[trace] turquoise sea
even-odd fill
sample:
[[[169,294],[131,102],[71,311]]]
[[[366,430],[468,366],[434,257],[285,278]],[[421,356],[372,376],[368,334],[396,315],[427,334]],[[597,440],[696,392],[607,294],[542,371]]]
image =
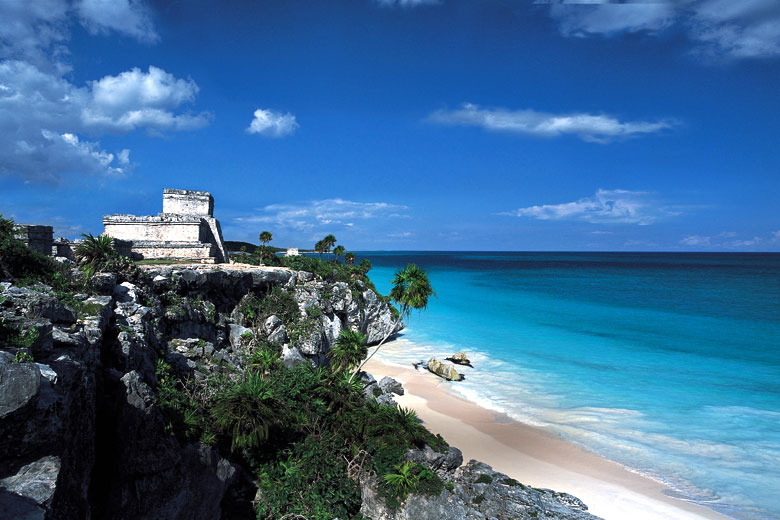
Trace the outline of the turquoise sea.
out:
[[[424,313],[414,315],[402,337],[403,347],[378,353],[379,359],[404,364],[465,350],[476,367],[464,370],[467,380],[451,385],[451,390],[472,401],[549,430],[640,473],[668,484],[674,497],[702,504],[736,519],[780,518],[780,254],[368,252],[357,255],[369,258],[374,266],[369,275],[382,293],[388,294],[393,271],[411,261],[426,269],[438,296]]]

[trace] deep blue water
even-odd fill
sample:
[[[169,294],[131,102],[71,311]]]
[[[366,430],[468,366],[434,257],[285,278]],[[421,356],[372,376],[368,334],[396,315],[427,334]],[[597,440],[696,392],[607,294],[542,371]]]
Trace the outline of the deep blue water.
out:
[[[404,364],[462,350],[468,351],[476,369],[465,369],[467,379],[450,387],[468,399],[544,428],[671,486],[675,496],[702,504],[738,519],[780,518],[780,254],[569,253],[459,253],[369,252],[357,255],[372,260],[370,276],[382,293],[388,294],[393,271],[413,261],[427,270],[437,296],[425,312],[413,315],[400,347],[378,353],[380,359]]]

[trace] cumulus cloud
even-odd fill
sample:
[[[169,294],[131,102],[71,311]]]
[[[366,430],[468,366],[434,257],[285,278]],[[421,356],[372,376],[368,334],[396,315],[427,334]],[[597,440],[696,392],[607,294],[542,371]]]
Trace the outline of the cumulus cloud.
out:
[[[152,43],[159,40],[153,24],[150,11],[143,1],[139,0],[81,0],[77,5],[77,7],[82,25],[92,34],[103,34],[113,31],[133,37],[140,41]]]
[[[583,37],[600,35],[609,37],[623,33],[645,32],[653,35],[671,27],[683,31],[693,43],[693,52],[713,58],[767,58],[780,56],[780,3],[775,0],[658,0],[653,2],[641,1],[596,0],[591,1],[551,0],[539,3],[550,4],[549,10],[551,17],[557,21],[561,33],[566,36]]]
[[[294,115],[288,112],[284,114],[271,110],[258,109],[253,113],[254,117],[246,131],[251,134],[259,134],[264,136],[277,138],[292,135],[299,126]]]
[[[477,126],[488,130],[551,138],[566,135],[575,135],[586,141],[604,143],[616,138],[622,138],[645,134],[656,133],[675,126],[674,121],[657,121],[653,122],[637,121],[621,121],[614,117],[601,114],[597,115],[584,113],[553,114],[531,110],[485,109],[470,103],[466,103],[458,110],[439,110],[429,115],[429,120],[436,123],[451,125]]]
[[[269,205],[259,209],[255,215],[235,218],[235,222],[273,224],[279,227],[303,231],[312,231],[323,226],[339,226],[352,227],[355,221],[361,220],[403,218],[408,207],[384,202],[359,202],[337,198],[331,199],[318,200],[294,204],[277,204]]]
[[[210,114],[204,113],[195,115],[187,114],[175,114],[171,111],[184,103],[190,103],[194,100],[199,89],[193,80],[178,79],[160,68],[150,66],[146,74],[137,68],[112,76],[108,76],[90,83],[90,99],[81,112],[84,125],[114,132],[127,132],[140,127],[159,131],[174,130],[191,130],[205,126],[210,121]]]
[[[68,50],[64,43],[68,37],[68,4],[62,0],[38,0],[34,1],[0,1],[0,58],[24,60],[45,71],[67,72],[68,66],[62,61],[68,56]]]
[[[567,203],[539,205],[522,208],[503,214],[542,220],[552,220],[559,221],[568,220],[583,221],[591,223],[608,223],[649,225],[664,217],[674,215],[674,213],[656,203],[648,192],[621,190],[609,190],[599,189],[593,197],[582,198],[576,201]]]
[[[97,136],[107,132],[124,133],[141,127],[155,133],[198,128],[208,123],[208,114],[191,115],[172,112],[181,104],[192,101],[198,88],[191,80],[180,80],[160,69],[151,66],[146,73],[136,69],[88,83],[85,87],[78,87],[58,75],[45,72],[28,62],[16,60],[0,61],[0,132],[5,137],[0,142],[0,173],[18,175],[28,181],[55,181],[60,174],[76,172],[115,175],[126,173],[129,166],[129,150],[122,150],[114,154],[100,149],[100,142],[80,139],[79,134]]]

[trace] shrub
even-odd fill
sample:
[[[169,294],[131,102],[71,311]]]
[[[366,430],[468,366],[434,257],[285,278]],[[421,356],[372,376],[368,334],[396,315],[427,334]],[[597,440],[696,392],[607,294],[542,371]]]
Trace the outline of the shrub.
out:
[[[267,439],[269,434],[269,427],[278,420],[277,405],[271,384],[258,373],[250,372],[242,381],[226,389],[218,395],[211,413],[218,432],[226,435],[231,439],[230,446],[232,452],[241,449],[251,450],[259,447],[261,443]]]
[[[341,372],[348,371],[357,366],[367,353],[367,348],[365,344],[366,337],[359,332],[347,328],[341,330],[337,339],[328,354],[331,367],[335,372]]]
[[[0,213],[0,280],[13,280],[16,285],[31,285],[39,282],[53,286],[57,285],[58,281],[63,282],[69,278],[66,268],[49,257],[32,250],[25,245],[23,241],[15,238],[14,233],[16,228],[12,219],[4,219]]]

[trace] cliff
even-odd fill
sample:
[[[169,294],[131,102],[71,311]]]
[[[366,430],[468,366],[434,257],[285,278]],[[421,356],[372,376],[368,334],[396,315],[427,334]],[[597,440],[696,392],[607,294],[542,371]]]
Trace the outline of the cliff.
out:
[[[273,488],[260,466],[268,457],[212,439],[184,402],[179,423],[171,412],[173,399],[208,400],[211,381],[224,385],[243,379],[251,365],[267,372],[273,364],[328,366],[328,354],[343,328],[362,332],[370,344],[397,330],[395,309],[361,281],[326,282],[309,272],[269,268],[227,270],[214,268],[182,269],[164,267],[122,277],[110,273],[94,275],[89,285],[92,294],[63,295],[46,286],[18,287],[4,281],[0,287],[0,518],[58,519],[89,518],[135,519],[152,518],[182,519],[255,518],[258,506],[269,519],[283,516],[271,512]],[[439,441],[437,452],[425,444],[438,442],[412,419],[408,428],[418,445],[403,457],[439,475],[439,487],[427,494],[413,494],[391,507],[375,471],[367,470],[360,449],[346,465],[333,454],[333,463],[352,479],[361,514],[375,518],[541,518],[578,519],[592,518],[574,497],[527,488],[473,461],[463,467],[459,451]],[[391,381],[374,382],[366,375],[362,384],[372,405],[358,410],[370,426],[372,413],[388,415],[377,402],[392,402],[391,394],[403,391]],[[304,407],[322,404],[325,416],[352,413],[354,405],[335,408],[340,396],[288,395],[284,397]],[[300,430],[322,447],[327,441],[319,424],[308,424]],[[270,428],[296,419],[279,408]],[[271,352],[276,360],[264,360],[257,354]]]

